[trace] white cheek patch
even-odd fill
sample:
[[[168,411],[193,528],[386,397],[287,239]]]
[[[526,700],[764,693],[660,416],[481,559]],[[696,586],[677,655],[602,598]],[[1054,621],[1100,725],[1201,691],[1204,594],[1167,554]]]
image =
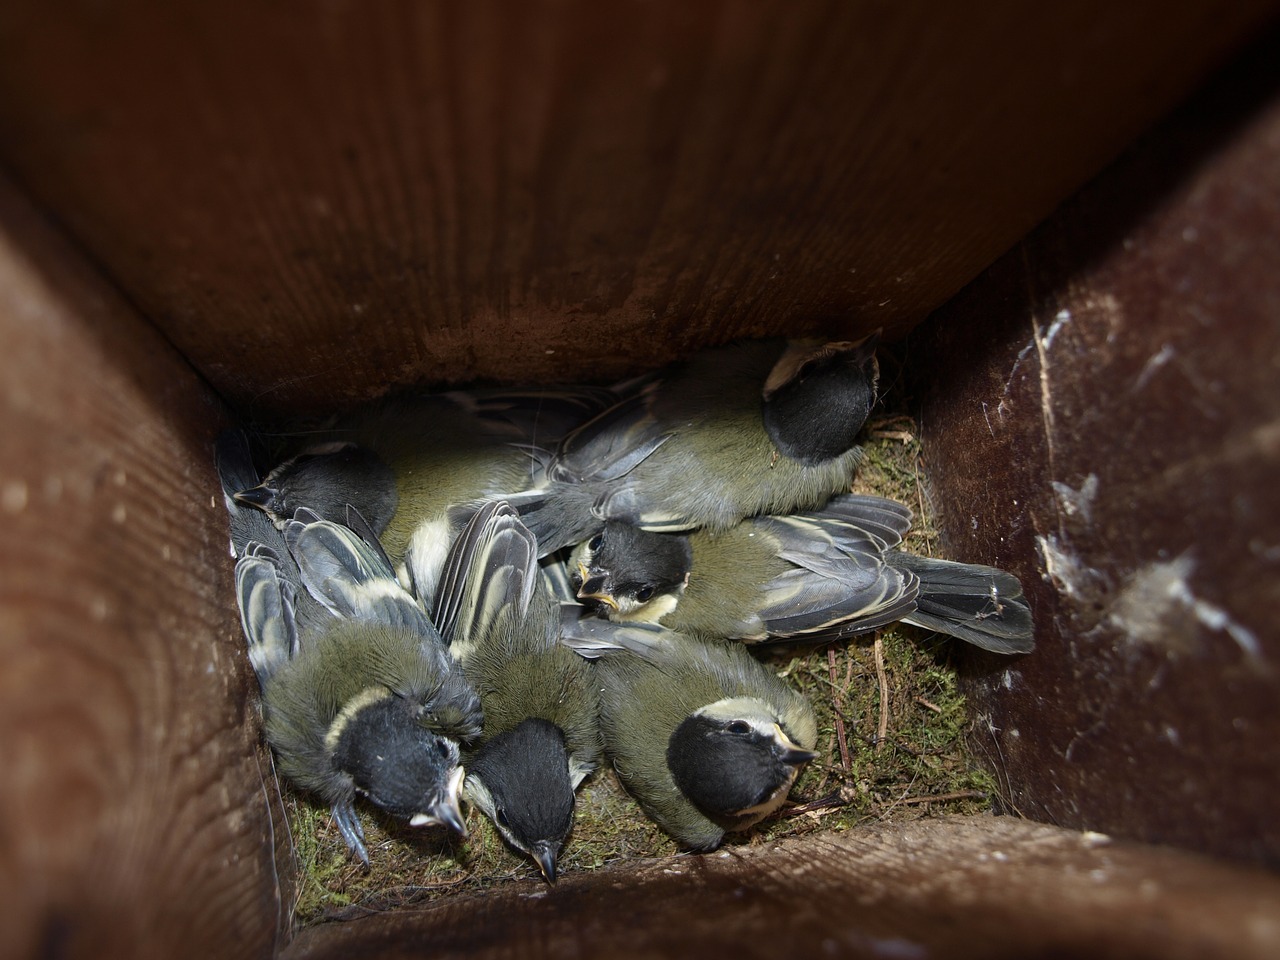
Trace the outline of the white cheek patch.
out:
[[[501,835],[513,846],[519,849],[523,849],[522,845],[518,843],[510,831],[497,822],[496,813],[496,804],[491,793],[485,784],[475,776],[467,776],[464,791],[468,800],[479,809],[490,820]]]
[[[785,801],[799,773],[799,768],[797,767],[791,770],[782,784],[759,804],[738,812],[736,816],[748,819],[752,825],[777,810]]]
[[[617,596],[618,610],[610,613],[610,619],[628,622],[661,623],[662,619],[672,613],[678,605],[679,597],[675,594],[662,594],[645,603],[636,603],[633,599]]]
[[[568,562],[570,567],[575,569],[580,565],[585,568],[589,568],[594,558],[594,552],[590,546],[590,539],[580,543],[572,552]]]

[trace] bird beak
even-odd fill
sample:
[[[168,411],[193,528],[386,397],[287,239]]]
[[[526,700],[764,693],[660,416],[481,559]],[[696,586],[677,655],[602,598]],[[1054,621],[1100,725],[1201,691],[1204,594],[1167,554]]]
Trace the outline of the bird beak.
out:
[[[591,577],[589,572],[585,565],[579,563],[579,573],[583,582],[577,593],[578,598],[584,600],[596,600],[609,606],[615,610],[620,609],[616,600],[607,590],[607,577],[603,576]]]
[[[465,776],[464,768],[457,766],[451,775],[445,794],[433,804],[428,812],[415,814],[409,819],[410,826],[446,825],[464,838],[467,836],[466,824],[460,808],[460,788]]]
[[[804,749],[790,740],[780,726],[775,724],[774,729],[775,748],[781,761],[789,765],[799,766],[817,758],[818,753]]]
[[[533,845],[530,852],[545,880],[550,884],[554,884],[557,877],[557,863],[559,844],[551,840],[541,840]]]
[[[266,511],[279,495],[279,491],[263,484],[233,494],[233,500]]]

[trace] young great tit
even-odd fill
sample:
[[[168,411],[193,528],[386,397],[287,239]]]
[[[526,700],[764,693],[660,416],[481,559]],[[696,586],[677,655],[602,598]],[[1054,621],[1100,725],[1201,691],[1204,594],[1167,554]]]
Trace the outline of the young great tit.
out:
[[[555,882],[559,853],[572,826],[577,786],[599,765],[601,754],[597,693],[590,665],[559,642],[559,606],[552,598],[536,560],[536,541],[507,503],[489,501],[475,513],[450,550],[434,615],[449,649],[481,696],[486,726],[477,748],[467,758],[466,796],[487,815],[509,845],[533,858],[547,882]]]
[[[411,595],[399,585],[379,549],[347,528],[302,511],[279,531],[259,513],[255,518],[231,496],[256,478],[243,433],[224,434],[217,448],[217,464],[231,521],[237,597],[250,660],[261,686],[265,733],[284,777],[329,804],[344,840],[361,861],[368,862],[361,822],[353,807],[357,795],[416,826],[441,824],[466,835],[458,799],[464,772],[459,763],[461,745],[479,736],[482,718],[480,700],[446,650],[435,629]]]
[[[564,388],[543,391],[483,390],[400,397],[380,402],[350,415],[329,428],[309,433],[304,444],[271,470],[262,482],[234,493],[239,502],[262,509],[280,525],[292,518],[298,507],[310,509],[322,517],[342,524],[349,504],[367,520],[407,585],[420,597],[433,598],[443,559],[463,520],[451,508],[515,489],[536,488],[545,482],[545,466],[557,442],[566,432],[618,397],[607,388]]]
[[[582,607],[563,604],[564,643],[595,662],[605,749],[623,783],[651,818],[684,847],[701,852],[716,848],[726,833],[747,830],[781,806],[802,766],[816,757],[817,721],[807,700],[757,661],[741,644],[681,634],[653,624],[622,624],[581,616]]]
[[[835,497],[823,509],[786,516],[757,516],[723,532],[697,531],[689,535],[651,533],[625,523],[611,522],[576,548],[570,559],[570,578],[580,600],[596,604],[599,612],[610,620],[656,622],[672,628],[753,642],[803,637],[841,637],[867,632],[897,620],[935,630],[998,653],[1028,653],[1035,647],[1031,614],[1017,578],[996,568],[914,556],[895,549],[912,522],[910,509],[880,497],[847,494]]]
[[[834,494],[847,490],[862,453],[854,441],[875,401],[878,370],[874,354],[877,334],[859,341],[838,343],[751,341],[705,351],[646,383],[643,388],[568,434],[547,467],[547,486],[508,497],[537,538],[543,556],[592,535],[602,521],[619,520],[650,530],[727,529],[745,517],[820,507]]]

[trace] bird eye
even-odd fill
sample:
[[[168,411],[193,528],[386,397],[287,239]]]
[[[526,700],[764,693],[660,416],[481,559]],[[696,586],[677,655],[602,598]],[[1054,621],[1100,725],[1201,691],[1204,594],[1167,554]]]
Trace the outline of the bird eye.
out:
[[[602,546],[604,538],[603,532],[591,538],[588,544],[589,549],[593,551],[597,550]]]
[[[508,820],[504,810],[498,809],[495,814],[495,821],[500,827],[509,828]]]
[[[749,723],[743,720],[736,720],[729,723],[726,729],[731,733],[738,735],[743,735],[749,732],[751,728]]]
[[[450,752],[448,744],[441,740],[437,740],[435,746],[437,752],[441,758],[448,759]]]
[[[637,600],[642,603],[650,600],[654,594],[654,589],[650,586],[644,586],[637,590],[635,595]]]

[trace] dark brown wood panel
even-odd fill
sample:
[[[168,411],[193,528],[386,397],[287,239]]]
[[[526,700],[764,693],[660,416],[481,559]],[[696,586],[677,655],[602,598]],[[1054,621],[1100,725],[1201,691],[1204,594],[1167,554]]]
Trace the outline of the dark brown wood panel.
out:
[[[1235,871],[1199,857],[1003,818],[953,818],[869,827],[841,835],[749,847],[565,877],[553,890],[533,883],[500,892],[361,916],[304,930],[282,955],[290,960],[432,957],[444,958],[653,957],[774,957],[927,958],[1123,957],[1127,958],[1272,957],[1280,947],[1280,879],[1259,871]]]
[[[65,225],[138,306],[230,402],[252,413],[325,408],[414,380],[606,378],[681,356],[696,346],[743,335],[909,328],[963,286],[1192,86],[1277,5],[1273,2],[983,3],[901,5],[870,2],[528,3],[81,2],[55,9],[36,0],[16,0],[0,10],[0,160]]]
[[[1029,817],[1280,866],[1280,823],[1274,815],[1280,711],[1280,369],[1280,36],[1275,34],[969,287],[911,340],[926,390],[924,425],[932,484],[951,556],[1009,564],[1021,573],[1037,617],[1039,649],[1013,663],[972,655],[971,699],[980,719],[975,743],[1005,784],[1009,805]]]
[[[287,922],[276,875],[269,805],[279,803],[270,761],[259,745],[256,702],[234,605],[224,508],[215,493],[211,438],[225,410],[176,352],[87,267],[8,184],[0,182],[0,663],[0,864],[0,954],[13,957],[266,957]]]

